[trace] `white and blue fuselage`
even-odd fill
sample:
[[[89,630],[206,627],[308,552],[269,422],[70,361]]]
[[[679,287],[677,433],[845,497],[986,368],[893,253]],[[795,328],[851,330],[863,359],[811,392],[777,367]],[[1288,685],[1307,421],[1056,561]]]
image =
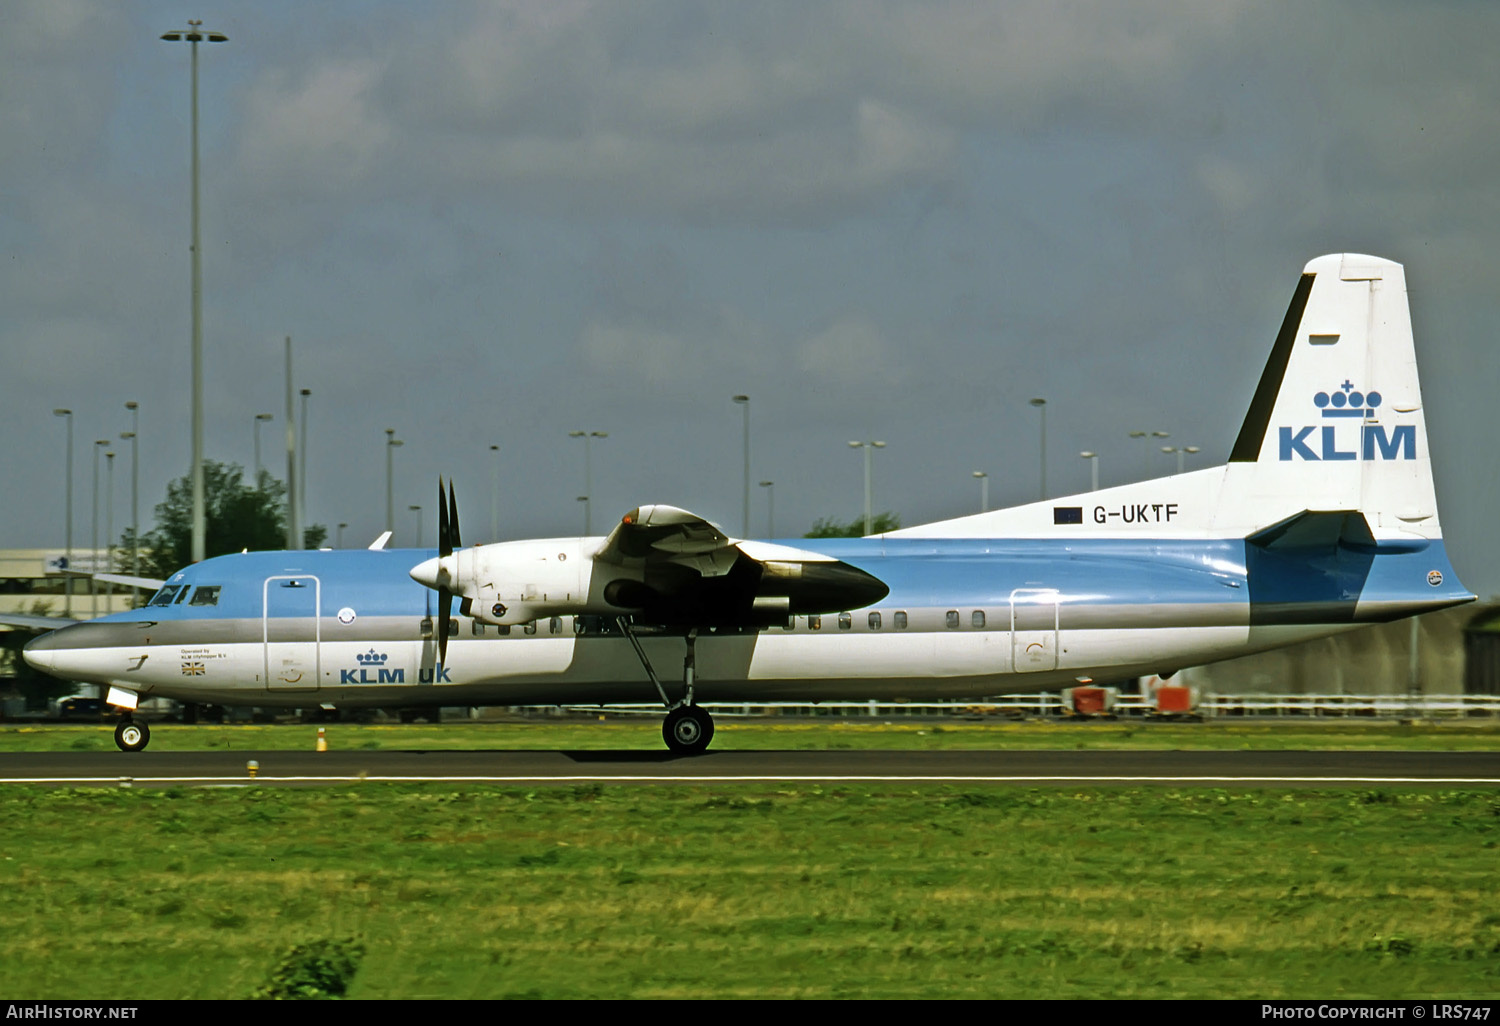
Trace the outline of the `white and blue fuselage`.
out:
[[[1320,566],[1276,558],[1243,539],[1148,539],[992,540],[887,537],[793,543],[866,571],[891,589],[879,604],[834,614],[793,616],[784,626],[701,634],[696,645],[700,701],[967,697],[1161,673],[1468,601],[1439,540],[1329,550]],[[437,554],[433,550],[250,552],[211,559],[175,574],[149,607],[67,627],[31,642],[26,658],[52,674],[184,701],[266,707],[622,703],[652,702],[658,697],[626,639],[608,617],[571,614],[505,627],[459,616],[443,664],[437,660],[435,593],[410,579],[411,567]],[[674,670],[685,646],[681,636],[644,638],[652,662]],[[559,549],[586,550],[601,539],[557,539]]]

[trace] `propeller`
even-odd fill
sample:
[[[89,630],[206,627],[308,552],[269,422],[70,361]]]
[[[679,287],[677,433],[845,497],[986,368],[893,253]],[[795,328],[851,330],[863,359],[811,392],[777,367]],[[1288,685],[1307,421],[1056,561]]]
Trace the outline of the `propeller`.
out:
[[[438,537],[440,558],[451,556],[455,548],[461,545],[455,492],[450,480],[445,499],[443,483],[440,476],[438,484]],[[440,574],[438,590],[438,634],[439,664],[445,664],[447,643],[450,631],[451,607],[453,594],[449,587],[449,580],[446,574]]]

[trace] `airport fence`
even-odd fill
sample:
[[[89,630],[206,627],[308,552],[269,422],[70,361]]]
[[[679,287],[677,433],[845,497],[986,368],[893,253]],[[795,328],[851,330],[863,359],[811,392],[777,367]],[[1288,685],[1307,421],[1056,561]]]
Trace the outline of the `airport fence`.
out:
[[[1329,718],[1354,717],[1431,719],[1500,716],[1500,695],[1444,695],[1254,694],[1203,696],[1188,714],[1160,714],[1152,698],[1126,694],[1114,699],[1107,714],[1116,718],[1183,718],[1222,719],[1241,717],[1296,717]],[[1036,718],[1075,716],[1063,693],[1046,692],[1000,696],[968,701],[894,702],[889,701],[700,703],[714,717],[765,717],[770,716],[899,718],[903,717]],[[544,714],[557,712],[662,715],[660,704],[640,705],[514,707],[515,712]]]

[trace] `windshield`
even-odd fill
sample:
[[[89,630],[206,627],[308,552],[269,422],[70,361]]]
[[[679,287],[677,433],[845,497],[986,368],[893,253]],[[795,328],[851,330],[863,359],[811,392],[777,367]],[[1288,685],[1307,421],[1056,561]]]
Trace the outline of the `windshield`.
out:
[[[168,585],[161,588],[148,604],[149,607],[164,606],[170,605],[175,597],[186,586],[180,585]]]

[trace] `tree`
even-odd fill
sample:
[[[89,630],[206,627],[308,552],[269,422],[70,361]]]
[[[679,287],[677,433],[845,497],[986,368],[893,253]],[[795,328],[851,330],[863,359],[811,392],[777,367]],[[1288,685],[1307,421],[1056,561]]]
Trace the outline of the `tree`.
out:
[[[842,522],[829,518],[821,518],[814,522],[812,529],[803,536],[813,538],[862,537],[866,534],[864,527],[864,517],[861,515],[848,522]],[[870,533],[876,534],[888,532],[900,528],[901,524],[899,515],[886,511],[872,516],[872,529]]]
[[[244,483],[244,470],[239,464],[204,460],[205,556],[210,557],[243,550],[270,550],[286,548],[285,485],[262,468],[257,488]],[[164,579],[191,562],[192,491],[190,475],[170,483],[165,501],[155,506],[155,527],[140,538],[141,571],[147,575]],[[127,573],[132,535],[127,529],[117,552],[117,564]],[[303,538],[325,539],[326,526],[310,525]]]

